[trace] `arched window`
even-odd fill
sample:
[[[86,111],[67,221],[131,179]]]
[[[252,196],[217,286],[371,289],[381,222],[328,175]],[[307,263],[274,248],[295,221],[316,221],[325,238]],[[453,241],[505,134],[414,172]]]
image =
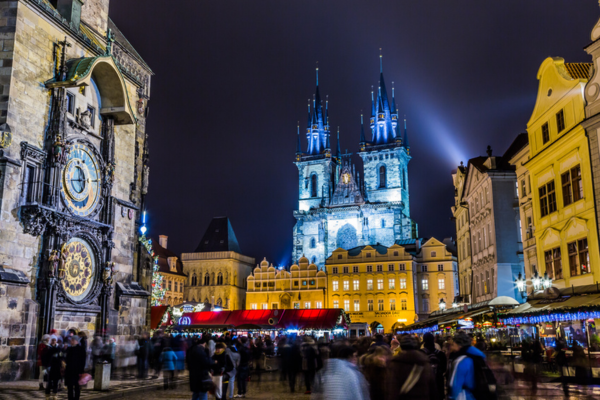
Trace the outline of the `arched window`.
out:
[[[311,260],[312,265],[313,264],[316,264],[316,256],[313,256]]]
[[[385,220],[383,219],[381,219],[381,228],[385,228],[386,224],[385,225]]]
[[[196,273],[194,273],[191,280],[191,285],[196,287],[198,282]]]
[[[222,307],[222,300],[220,297],[217,301],[216,305],[219,307]]]
[[[383,165],[379,167],[379,188],[385,188],[386,186],[386,167]]]
[[[208,273],[206,273],[204,279],[204,285],[206,286],[210,285],[210,278]]]
[[[214,272],[212,273],[211,274],[211,281],[210,279],[211,285],[215,285],[216,283],[215,276]]]
[[[317,197],[317,175],[315,174],[314,173],[311,177],[311,197]]]
[[[221,272],[219,272],[217,278],[217,285],[222,285],[223,283],[223,276]]]
[[[310,248],[314,248],[312,249],[316,248],[316,242],[315,238],[311,238],[310,243]]]

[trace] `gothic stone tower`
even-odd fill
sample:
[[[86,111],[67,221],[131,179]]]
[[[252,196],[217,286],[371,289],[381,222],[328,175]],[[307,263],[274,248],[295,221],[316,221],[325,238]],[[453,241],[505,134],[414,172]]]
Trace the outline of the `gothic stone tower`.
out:
[[[52,329],[85,331],[90,336],[97,334],[114,336],[120,345],[130,335],[141,332],[145,325],[149,292],[137,284],[142,274],[136,263],[137,225],[148,183],[146,120],[146,106],[150,93],[151,70],[108,17],[109,0],[20,0],[0,2],[3,42],[1,74],[0,125],[0,355],[10,346],[10,358],[0,358],[0,381],[28,378],[35,367],[35,350],[40,336]]]
[[[349,250],[354,247],[378,243],[391,247],[396,241],[412,238],[415,234],[409,212],[407,165],[410,159],[406,129],[404,141],[400,139],[397,114],[394,98],[390,108],[382,73],[376,105],[373,97],[373,115],[371,121],[373,141],[367,142],[362,128],[360,146],[364,167],[364,179],[361,181],[360,173],[352,163],[349,154],[340,155],[339,130],[336,155],[331,155],[328,104],[323,115],[318,87],[312,112],[309,106],[309,121],[307,129],[308,148],[306,153],[302,152],[299,132],[295,163],[299,170],[299,207],[294,213],[297,222],[294,228],[293,258],[296,263],[303,255],[322,270],[326,259],[338,248]]]

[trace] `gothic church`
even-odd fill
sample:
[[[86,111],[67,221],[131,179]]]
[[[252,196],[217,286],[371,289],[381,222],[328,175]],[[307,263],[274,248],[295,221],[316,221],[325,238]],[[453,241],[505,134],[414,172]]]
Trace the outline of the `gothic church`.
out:
[[[323,106],[320,94],[317,69],[317,83],[312,108],[309,102],[306,134],[308,143],[306,151],[302,151],[302,146],[299,128],[295,163],[299,171],[299,206],[293,213],[296,220],[293,236],[293,258],[295,263],[304,255],[322,270],[326,260],[336,248],[350,249],[359,246],[378,243],[389,247],[398,241],[417,237],[416,226],[410,217],[408,177],[407,168],[411,158],[405,120],[402,138],[393,89],[391,105],[387,93],[380,59],[380,71],[379,86],[376,99],[372,91],[371,98],[372,103],[370,123],[371,140],[367,142],[361,117],[360,156],[363,162],[363,177],[351,160],[349,152],[341,155],[338,132],[336,153],[332,153],[330,142],[330,130],[328,102]]]

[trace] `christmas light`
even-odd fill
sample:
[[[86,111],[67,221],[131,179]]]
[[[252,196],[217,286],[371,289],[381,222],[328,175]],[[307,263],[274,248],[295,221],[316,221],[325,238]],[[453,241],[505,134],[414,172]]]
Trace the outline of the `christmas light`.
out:
[[[139,239],[140,242],[144,247],[148,253],[153,259],[152,288],[151,306],[163,305],[163,303],[166,291],[163,287],[163,276],[159,273],[158,256],[155,255],[152,249],[152,239],[147,239],[145,235],[142,235]],[[145,221],[145,215],[144,218]]]

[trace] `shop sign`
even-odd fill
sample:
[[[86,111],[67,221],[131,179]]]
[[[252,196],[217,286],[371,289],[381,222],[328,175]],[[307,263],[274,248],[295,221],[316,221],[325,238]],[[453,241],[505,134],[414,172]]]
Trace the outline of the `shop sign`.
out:
[[[460,329],[472,329],[474,326],[472,321],[463,320],[459,320],[458,323]]]
[[[539,328],[540,335],[543,336],[556,336],[556,331],[552,324],[542,324]]]

